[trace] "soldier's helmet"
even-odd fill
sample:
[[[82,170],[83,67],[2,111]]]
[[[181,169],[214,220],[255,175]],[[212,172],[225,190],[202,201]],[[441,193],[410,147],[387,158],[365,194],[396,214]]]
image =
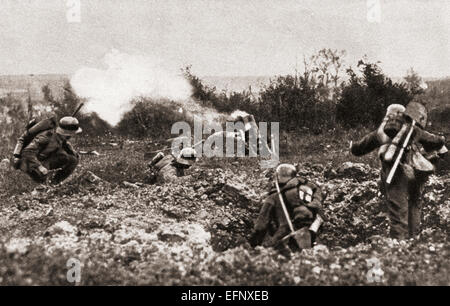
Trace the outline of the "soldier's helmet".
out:
[[[61,135],[68,136],[73,136],[82,132],[82,130],[79,126],[79,122],[76,118],[69,116],[67,116],[60,119],[58,127],[56,129],[56,133]]]
[[[385,119],[387,119],[386,123],[384,127],[384,131],[390,138],[394,138],[395,136],[401,128],[404,122],[403,112],[404,113],[406,108],[402,105],[398,104],[392,104],[390,105],[389,105],[386,112]]]
[[[176,161],[178,164],[188,168],[189,167],[193,165],[197,160],[196,155],[197,155],[195,149],[189,147],[187,148],[182,149],[176,159]]]
[[[236,123],[237,122],[242,122],[244,125],[244,131],[249,131],[256,123],[254,116],[246,112],[240,111],[235,111],[230,115],[229,120]]]
[[[281,164],[277,167],[275,171],[275,175],[276,175],[280,184],[284,184],[286,183],[297,175],[297,170],[295,166],[294,165],[285,163],[286,164]]]
[[[425,128],[427,123],[427,111],[426,107],[422,104],[418,102],[411,102],[406,106],[405,115],[416,122],[420,127]]]

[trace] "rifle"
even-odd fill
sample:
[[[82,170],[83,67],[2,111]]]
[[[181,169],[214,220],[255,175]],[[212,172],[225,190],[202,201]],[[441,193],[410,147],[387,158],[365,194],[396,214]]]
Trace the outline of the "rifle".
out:
[[[291,233],[284,237],[281,241],[285,241],[292,237],[296,243],[299,248],[302,249],[309,248],[311,245],[311,235],[308,228],[304,227],[300,228],[299,230],[295,231],[286,206],[279,186],[278,176],[275,172],[275,183],[280,202],[287,222]],[[319,224],[317,228],[321,225]]]
[[[316,234],[321,225],[322,225],[323,221],[322,217],[318,213],[309,228],[304,227],[296,231],[295,231],[284,201],[279,185],[278,176],[275,170],[275,184],[280,201],[281,205],[287,221],[291,233],[284,237],[281,241],[284,241],[292,237],[293,237],[296,243],[300,249],[309,248],[312,243],[312,239],[311,232]],[[272,148],[274,153],[277,154],[274,146],[274,139],[272,136]]]
[[[386,183],[389,184],[391,183],[397,168],[403,156],[405,150],[408,144],[414,130],[415,124],[416,124],[415,120],[412,120],[411,127],[406,137],[400,150],[399,154],[398,154],[393,166],[390,171],[388,176],[386,180]]]
[[[73,113],[72,116],[73,117],[77,116],[76,115],[80,110],[84,104],[83,102],[81,103],[80,103]]]

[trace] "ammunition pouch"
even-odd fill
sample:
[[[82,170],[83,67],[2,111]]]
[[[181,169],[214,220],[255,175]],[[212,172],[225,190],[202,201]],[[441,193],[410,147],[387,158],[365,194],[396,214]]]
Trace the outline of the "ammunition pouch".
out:
[[[430,174],[434,172],[435,168],[435,166],[421,154],[418,152],[413,152],[412,156],[412,160],[411,162],[413,167],[415,171],[421,174]]]

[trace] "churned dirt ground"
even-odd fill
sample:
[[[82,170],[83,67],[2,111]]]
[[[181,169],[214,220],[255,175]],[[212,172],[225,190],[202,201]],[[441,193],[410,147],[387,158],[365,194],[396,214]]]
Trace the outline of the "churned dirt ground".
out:
[[[0,204],[0,285],[73,285],[67,280],[68,260],[73,258],[81,262],[81,285],[350,285],[450,285],[450,252],[449,235],[450,213],[450,175],[446,172],[431,176],[424,195],[422,233],[416,240],[398,241],[386,237],[389,230],[385,208],[378,192],[378,172],[375,160],[357,159],[347,156],[343,145],[336,140],[310,148],[313,152],[328,151],[329,157],[299,158],[310,153],[300,148],[282,161],[299,162],[302,167],[301,174],[321,184],[328,195],[324,204],[326,221],[321,229],[318,244],[312,249],[286,257],[274,250],[261,247],[251,248],[247,241],[269,182],[270,172],[259,168],[259,160],[254,158],[209,159],[203,158],[188,171],[192,178],[189,184],[146,185],[144,180],[146,164],[144,153],[161,147],[157,143],[98,139],[94,142],[80,141],[76,149],[86,151],[96,150],[100,155],[82,155],[80,164],[73,175],[60,186],[43,189],[32,183],[28,177],[11,169],[1,169]]]

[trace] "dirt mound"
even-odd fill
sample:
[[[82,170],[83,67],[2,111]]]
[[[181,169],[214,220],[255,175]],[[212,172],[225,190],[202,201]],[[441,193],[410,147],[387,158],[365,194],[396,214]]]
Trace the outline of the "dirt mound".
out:
[[[10,197],[0,209],[0,263],[4,268],[0,273],[9,277],[3,279],[2,284],[66,284],[66,259],[77,258],[82,264],[82,284],[219,285],[344,285],[377,283],[388,284],[449,284],[448,241],[450,202],[449,176],[431,176],[424,195],[422,234],[416,239],[409,241],[398,241],[386,238],[389,229],[385,208],[378,191],[377,170],[364,165],[345,167],[332,178],[325,178],[329,166],[304,164],[300,166],[305,177],[320,184],[327,194],[324,204],[325,222],[319,233],[318,245],[313,249],[293,254],[288,258],[269,248],[251,248],[247,241],[270,181],[270,171],[259,169],[244,159],[216,167],[197,165],[188,171],[192,179],[189,183],[171,183],[163,185],[115,184],[106,182],[94,173],[83,172],[58,186]],[[361,176],[353,178],[353,171],[357,171]],[[33,264],[42,268],[33,268]]]

